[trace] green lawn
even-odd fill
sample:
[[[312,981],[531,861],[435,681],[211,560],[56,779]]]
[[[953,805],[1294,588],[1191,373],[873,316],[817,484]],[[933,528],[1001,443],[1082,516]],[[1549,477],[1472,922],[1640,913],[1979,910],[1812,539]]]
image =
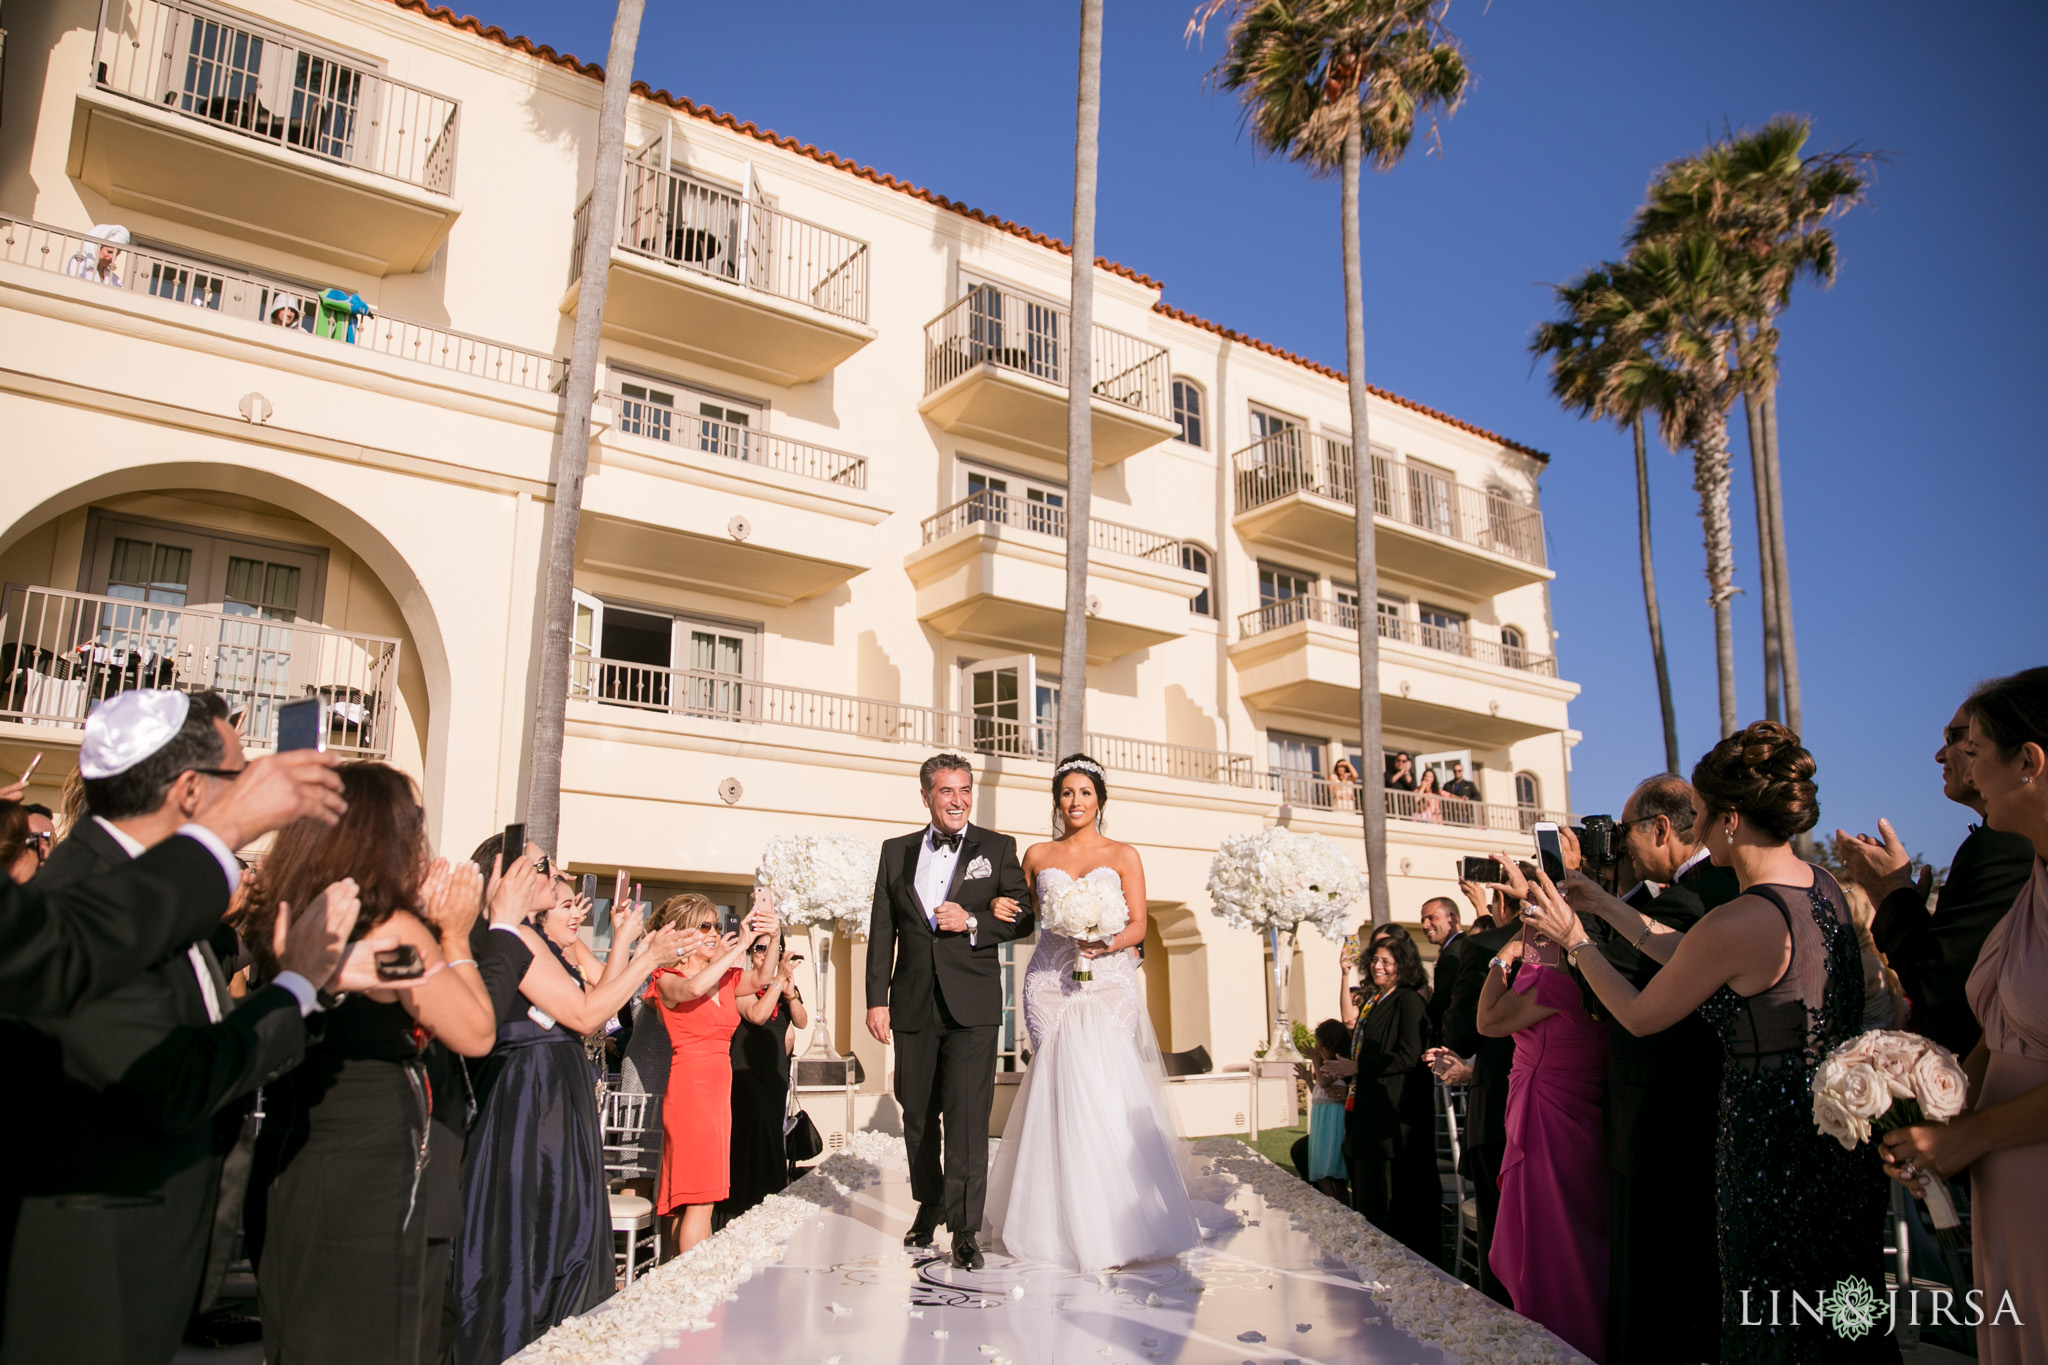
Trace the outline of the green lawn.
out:
[[[1233,1135],[1240,1141],[1252,1146],[1280,1168],[1294,1174],[1294,1168],[1289,1157],[1289,1149],[1294,1142],[1306,1136],[1307,1129],[1299,1127],[1274,1129],[1262,1129],[1256,1143],[1246,1134]]]

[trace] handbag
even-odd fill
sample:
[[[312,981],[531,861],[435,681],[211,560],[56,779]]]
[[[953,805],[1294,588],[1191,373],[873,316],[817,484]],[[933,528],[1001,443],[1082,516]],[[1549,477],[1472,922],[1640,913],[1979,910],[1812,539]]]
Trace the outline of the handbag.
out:
[[[788,1089],[783,1129],[785,1156],[790,1163],[802,1163],[816,1159],[823,1151],[823,1140],[814,1122],[798,1102],[794,1086]]]

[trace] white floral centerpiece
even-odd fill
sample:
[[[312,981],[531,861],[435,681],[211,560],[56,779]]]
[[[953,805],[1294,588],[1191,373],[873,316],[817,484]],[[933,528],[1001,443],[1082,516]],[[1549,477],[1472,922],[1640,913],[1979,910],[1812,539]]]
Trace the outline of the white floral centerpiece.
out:
[[[814,944],[818,1016],[813,1028],[812,1055],[828,1055],[832,999],[829,992],[831,938],[835,929],[857,939],[865,937],[880,861],[880,846],[871,840],[851,835],[799,835],[772,837],[764,847],[756,876],[758,885],[772,893],[777,912],[785,923],[809,927]]]
[[[1092,877],[1070,878],[1052,889],[1039,909],[1039,925],[1049,931],[1083,942],[1101,940],[1119,933],[1129,924],[1129,908],[1120,885]],[[1076,981],[1091,981],[1093,975],[1086,958],[1077,958],[1071,977]]]
[[[1208,880],[1213,909],[1230,927],[1266,932],[1272,951],[1277,1014],[1271,1051],[1283,1061],[1294,1057],[1286,1004],[1292,940],[1303,922],[1314,924],[1329,939],[1340,942],[1349,930],[1350,909],[1365,892],[1365,877],[1334,842],[1320,835],[1299,833],[1277,826],[1225,839],[1213,859]]]
[[[1851,1150],[1870,1139],[1873,1133],[1927,1122],[1944,1123],[1961,1112],[1968,1096],[1968,1078],[1953,1053],[1923,1036],[1900,1031],[1870,1030],[1833,1049],[1816,1070],[1812,1085],[1814,1121],[1818,1130]],[[1940,1243],[1953,1251],[1968,1246],[1944,1180],[1930,1171],[1921,1192]]]

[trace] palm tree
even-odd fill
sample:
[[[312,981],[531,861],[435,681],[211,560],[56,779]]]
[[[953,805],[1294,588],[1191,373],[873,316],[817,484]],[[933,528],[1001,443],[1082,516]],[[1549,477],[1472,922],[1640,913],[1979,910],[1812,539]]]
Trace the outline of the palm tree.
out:
[[[1377,622],[1377,572],[1365,358],[1359,195],[1363,165],[1385,170],[1399,164],[1413,141],[1419,115],[1434,121],[1453,112],[1463,100],[1470,79],[1461,48],[1444,23],[1448,0],[1208,0],[1191,21],[1188,31],[1198,36],[1219,13],[1231,15],[1224,56],[1212,75],[1213,82],[1238,95],[1257,150],[1300,162],[1316,176],[1341,176],[1340,216],[1346,322],[1346,354],[1356,508],[1360,724],[1365,799],[1361,800],[1372,920],[1377,926],[1392,919],[1386,864],[1385,805],[1378,789],[1384,778]]]
[[[600,341],[623,162],[625,116],[645,0],[618,0],[606,66],[598,123],[590,224],[583,246],[577,312],[554,459],[553,499],[541,590],[545,608],[530,769],[527,822],[529,837],[543,849],[556,852],[559,829],[561,772],[566,708],[570,678],[575,548],[587,462]]]
[[[1092,487],[1092,312],[1101,68],[1102,0],[1082,0],[1081,8],[1068,366],[1068,478],[1064,612],[1057,725],[1057,756],[1076,753],[1084,749],[1087,640],[1087,579]]]
[[[1776,321],[1801,276],[1828,287],[1835,277],[1839,257],[1829,222],[1865,199],[1876,154],[1849,150],[1806,155],[1811,119],[1784,114],[1753,131],[1721,138],[1703,151],[1662,167],[1631,233],[1631,241],[1668,240],[1701,230],[1714,236],[1735,274],[1749,283],[1737,362],[1747,376],[1744,386],[1758,511],[1767,683],[1767,714],[1782,678],[1784,718],[1796,732],[1801,725],[1801,701],[1779,473],[1776,409]]]
[[[1609,262],[1554,290],[1561,317],[1540,325],[1531,346],[1533,354],[1551,357],[1551,392],[1569,412],[1628,426],[1634,439],[1640,567],[1661,715],[1667,773],[1680,772],[1677,729],[1655,581],[1643,417],[1661,384],[1653,362],[1646,356],[1642,339],[1627,337],[1601,321],[1599,302],[1625,266]]]

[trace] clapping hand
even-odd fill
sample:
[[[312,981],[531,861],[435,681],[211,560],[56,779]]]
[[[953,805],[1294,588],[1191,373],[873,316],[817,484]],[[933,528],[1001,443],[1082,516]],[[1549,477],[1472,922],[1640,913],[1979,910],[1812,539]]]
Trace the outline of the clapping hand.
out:
[[[1886,819],[1880,818],[1878,825],[1880,838],[1875,839],[1863,834],[1851,835],[1838,828],[1835,838],[1835,853],[1851,880],[1863,888],[1875,904],[1880,904],[1891,892],[1912,886],[1911,860],[1901,839]]]
[[[320,988],[334,973],[360,912],[356,881],[346,878],[327,887],[318,900],[294,915],[288,905],[280,901],[274,927],[272,949],[282,971],[293,972]]]
[[[522,849],[500,856],[488,893],[489,914],[492,925],[514,926],[523,923],[530,915],[541,875]],[[511,860],[508,867],[505,860],[508,856]]]
[[[445,858],[437,858],[429,866],[420,890],[420,900],[424,916],[445,944],[466,946],[472,928],[482,908],[483,879],[475,864],[466,861],[454,866]]]

